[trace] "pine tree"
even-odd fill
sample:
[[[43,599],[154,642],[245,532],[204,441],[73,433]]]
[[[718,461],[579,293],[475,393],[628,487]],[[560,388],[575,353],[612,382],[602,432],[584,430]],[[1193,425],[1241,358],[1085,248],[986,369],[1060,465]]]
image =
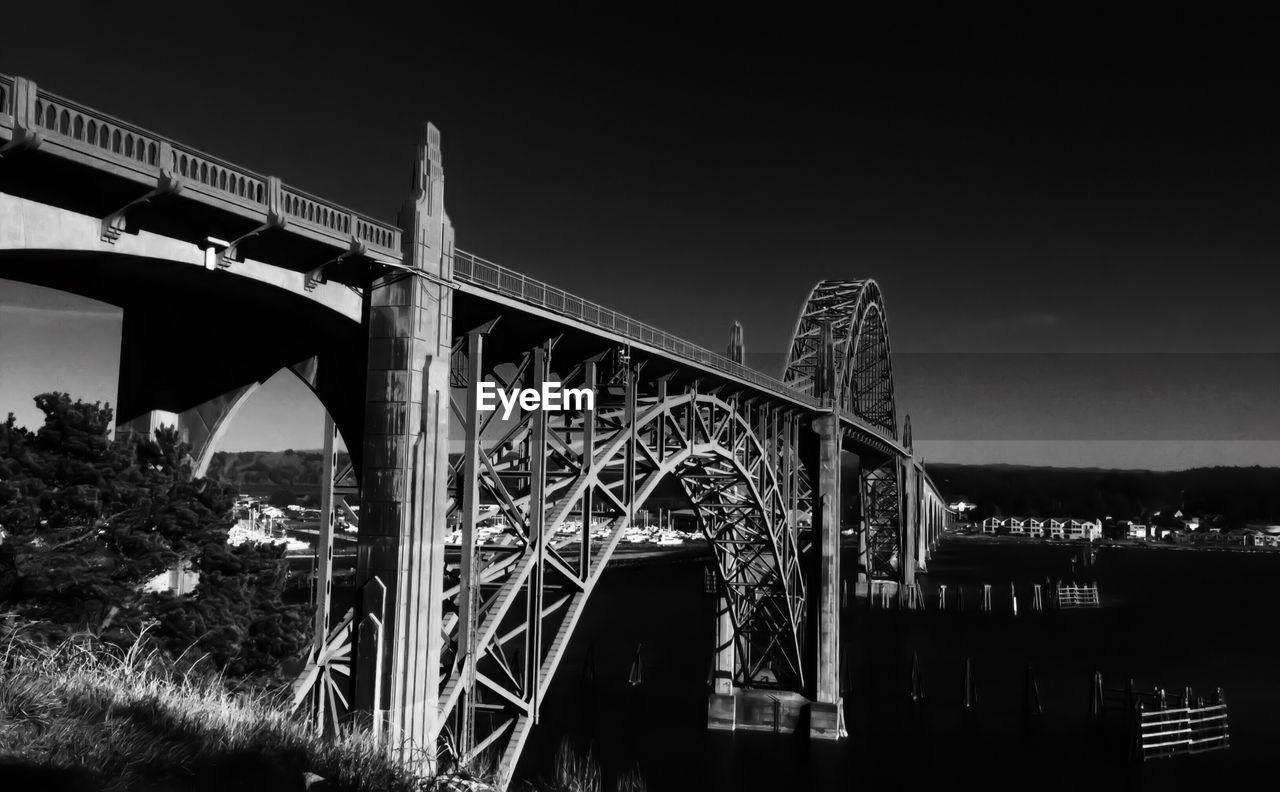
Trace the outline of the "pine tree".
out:
[[[304,646],[306,613],[281,601],[285,572],[282,548],[249,544],[232,548],[226,543],[234,492],[212,480],[191,477],[189,449],[172,428],[161,428],[153,439],[134,435],[113,441],[108,438],[113,416],[109,406],[72,400],[67,394],[49,393],[35,398],[46,420],[35,434],[17,425],[12,413],[0,429],[0,610],[18,613],[54,641],[86,627],[112,643],[131,644],[146,623],[155,622],[154,639],[175,655],[191,647],[231,675],[268,672]],[[143,584],[164,570],[189,562],[202,576],[194,592],[183,596],[144,593]]]

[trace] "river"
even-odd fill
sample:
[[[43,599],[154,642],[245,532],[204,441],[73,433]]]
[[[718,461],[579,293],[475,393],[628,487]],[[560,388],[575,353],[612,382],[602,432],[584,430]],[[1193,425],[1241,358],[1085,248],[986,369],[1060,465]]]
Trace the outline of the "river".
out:
[[[638,765],[651,791],[900,788],[1059,789],[1140,788],[1177,790],[1262,783],[1275,773],[1271,741],[1280,731],[1270,720],[1280,709],[1280,634],[1273,628],[1280,574],[1280,555],[1103,547],[1094,566],[1076,575],[1099,582],[1102,609],[1031,613],[1030,583],[1070,576],[1069,557],[1080,549],[1060,543],[995,544],[953,537],[940,546],[922,580],[928,608],[922,613],[846,608],[843,637],[849,653],[845,700],[850,739],[819,744],[797,735],[710,732],[704,727],[714,599],[703,592],[703,566],[694,562],[609,569],[589,603],[524,754],[518,776],[527,780],[549,777],[555,748],[566,734],[581,750],[590,744],[610,790],[616,773]],[[1088,719],[1092,673],[1101,672],[1106,686],[1119,688],[1131,676],[1139,690],[1192,688],[1207,698],[1221,685],[1231,708],[1231,749],[1199,756],[1131,763],[1119,714],[1108,714],[1101,729]],[[1023,726],[1027,664],[1032,665],[1044,713],[1031,734]],[[919,656],[925,699],[914,718],[907,701],[913,652]],[[965,658],[973,666],[978,705],[967,721],[961,707]],[[643,643],[643,684],[630,688],[627,677],[637,643]],[[993,583],[993,613],[979,612],[980,585]],[[951,608],[937,611],[936,587],[947,582]],[[582,670],[592,648],[596,684],[584,685]],[[1009,581],[1019,584],[1019,616],[1010,613]],[[957,612],[956,588],[964,587],[966,612]]]

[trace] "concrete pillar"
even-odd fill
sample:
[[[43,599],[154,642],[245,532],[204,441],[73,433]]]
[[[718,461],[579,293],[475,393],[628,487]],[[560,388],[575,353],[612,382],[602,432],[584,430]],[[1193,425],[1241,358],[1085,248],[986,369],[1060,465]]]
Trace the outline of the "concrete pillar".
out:
[[[723,590],[717,595],[716,634],[716,646],[713,691],[715,695],[732,695],[735,668],[735,635],[730,610],[729,599]]]
[[[736,640],[729,608],[729,600],[722,589],[716,598],[716,628],[715,633],[716,649],[713,661],[713,686],[709,696],[707,724],[709,729],[734,730],[737,726],[737,712],[738,706],[733,681],[736,668]]]
[[[840,679],[840,612],[842,579],[840,569],[841,531],[841,429],[838,415],[834,412],[814,420],[813,427],[819,436],[819,459],[817,481],[818,507],[816,511],[819,552],[819,570],[817,591],[817,654],[815,686],[815,699],[810,708],[810,738],[837,739],[845,735]]]
[[[442,283],[452,276],[452,228],[444,209],[438,130],[427,124],[417,150],[414,191],[401,212],[404,262],[416,275],[398,269],[376,280],[367,293],[369,346],[357,585],[362,591],[381,584],[387,587],[381,640],[357,643],[355,708],[383,725],[388,742],[403,758],[424,757],[430,762],[439,730],[438,713],[445,532],[448,462],[450,352],[452,339],[452,290]],[[378,616],[367,612],[361,620]]]
[[[899,468],[900,514],[901,530],[899,544],[899,579],[902,584],[909,587],[914,584],[917,563],[916,542],[920,516],[918,490],[919,484],[919,476],[914,462],[910,457],[900,461]]]
[[[153,435],[159,426],[171,426],[177,429],[180,439],[191,446],[192,472],[195,477],[205,477],[214,452],[235,414],[261,384],[257,382],[251,382],[181,412],[158,409],[147,410],[126,420],[119,421],[116,427],[116,436],[122,438],[129,434]]]

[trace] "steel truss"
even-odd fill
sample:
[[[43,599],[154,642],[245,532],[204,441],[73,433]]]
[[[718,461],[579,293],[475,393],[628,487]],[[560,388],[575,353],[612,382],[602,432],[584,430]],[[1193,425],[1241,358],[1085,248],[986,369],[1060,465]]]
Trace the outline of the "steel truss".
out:
[[[696,382],[676,391],[665,377],[645,381],[625,348],[561,366],[558,379],[550,368],[556,340],[536,346],[515,362],[487,360],[483,350],[491,324],[474,331],[455,347],[454,390],[466,393],[451,406],[465,436],[463,452],[451,471],[452,513],[462,536],[447,554],[445,643],[442,651],[441,743],[458,763],[472,764],[485,754],[495,758],[501,782],[508,781],[585,604],[628,524],[664,478],[678,480],[714,553],[719,583],[727,594],[736,650],[735,685],[803,689],[802,640],[806,586],[800,562],[811,492],[799,459],[800,416],[733,394],[699,391]],[[557,380],[567,387],[586,387],[596,394],[594,410],[528,411],[503,422],[498,413],[478,411],[478,384],[486,378],[505,390]],[[502,531],[481,538],[482,509],[500,519]]]
[[[872,280],[829,280],[816,284],[798,317],[783,379],[790,386],[826,399],[837,409],[850,412],[897,440],[898,434],[890,349],[884,305],[878,285]],[[861,472],[863,569],[871,579],[898,580],[901,572],[902,530],[900,464],[895,457],[881,463],[864,464]]]
[[[863,549],[865,554],[860,563],[871,579],[886,580],[898,580],[900,575],[902,546],[899,486],[899,471],[900,461],[895,457],[877,466],[864,467],[861,471],[861,489],[864,529]]]
[[[803,392],[831,399],[835,405],[886,431],[891,438],[898,438],[889,342],[882,296],[875,280],[824,280],[814,287],[797,320],[783,378],[787,385]],[[829,328],[833,350],[834,371],[828,371],[822,347],[824,328]]]
[[[337,463],[337,428],[332,417],[326,411],[321,480],[321,515],[313,574],[313,597],[314,615],[311,646],[303,670],[292,686],[292,711],[305,711],[319,734],[337,734],[350,712],[354,615],[350,608],[334,625],[332,605],[334,536],[339,513],[354,523],[358,519],[347,499],[358,500],[359,491],[353,467],[349,461],[341,468]]]

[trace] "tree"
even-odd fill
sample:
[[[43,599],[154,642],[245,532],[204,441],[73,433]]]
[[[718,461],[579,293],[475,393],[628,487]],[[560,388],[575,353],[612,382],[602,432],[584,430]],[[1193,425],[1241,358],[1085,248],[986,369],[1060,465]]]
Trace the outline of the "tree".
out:
[[[0,428],[0,597],[0,607],[33,621],[51,640],[88,627],[105,640],[124,645],[134,642],[145,623],[156,622],[155,639],[176,653],[193,645],[231,675],[264,671],[302,646],[307,614],[280,601],[285,571],[282,548],[252,545],[230,548],[226,542],[235,492],[209,479],[191,477],[189,448],[171,427],[158,430],[154,439],[135,435],[109,440],[113,411],[99,403],[89,404],[57,392],[35,397],[46,420],[35,434],[17,425],[12,413]],[[194,593],[182,596],[144,593],[143,584],[163,571],[187,562],[202,574]]]

